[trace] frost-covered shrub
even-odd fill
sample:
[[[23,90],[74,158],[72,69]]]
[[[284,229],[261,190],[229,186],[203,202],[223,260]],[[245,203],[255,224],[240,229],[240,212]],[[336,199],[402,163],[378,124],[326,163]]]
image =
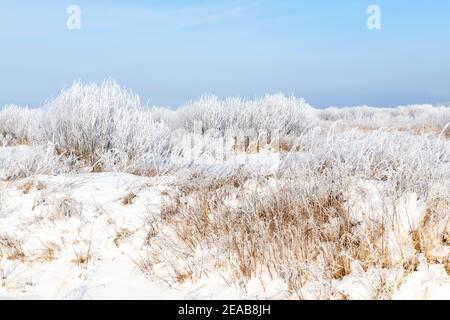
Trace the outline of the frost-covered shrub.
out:
[[[147,110],[143,109],[133,114],[118,115],[118,121],[115,128],[115,132],[112,138],[112,148],[101,155],[101,163],[104,169],[118,170],[140,174],[147,173],[153,170],[163,169],[166,165],[166,160],[170,151],[170,140],[171,134],[169,128],[162,122],[154,120],[151,113]]]
[[[32,109],[21,107],[14,105],[9,105],[0,110],[0,145],[17,144],[23,144],[29,142],[29,127],[32,121],[36,119],[41,111],[40,110]]]
[[[0,180],[7,180],[21,178],[39,174],[59,174],[77,170],[80,169],[80,163],[75,161],[70,157],[61,157],[56,154],[54,146],[51,144],[46,145],[32,146],[23,146],[11,147],[0,149]]]
[[[139,109],[139,101],[138,97],[129,92],[125,91],[113,82],[108,81],[100,85],[94,84],[86,85],[76,82],[69,89],[64,91],[44,108],[44,114],[36,136],[40,138],[40,142],[53,142],[60,153],[69,152],[81,157],[95,162],[101,154],[111,149],[113,136],[115,130],[117,113],[122,109],[127,109],[126,113],[131,113]]]
[[[312,179],[325,173],[332,173],[340,177],[345,177],[378,181],[385,184],[391,190],[400,194],[404,192],[414,192],[425,197],[435,184],[450,181],[450,142],[433,134],[421,135],[405,132],[381,130],[366,132],[355,130],[342,132],[334,130],[319,133],[311,132],[300,137],[296,142],[300,151],[286,154],[280,171],[297,176],[299,172],[306,179]],[[329,180],[329,184],[340,179],[336,178]]]
[[[196,122],[201,124],[204,130],[211,129],[215,129],[220,131],[231,130],[245,130],[249,129],[262,130],[279,129],[282,134],[300,134],[313,126],[315,121],[315,111],[303,99],[299,99],[278,94],[279,95],[266,95],[263,99],[250,100],[246,100],[239,98],[229,98],[224,100],[220,100],[216,97],[212,96],[205,96],[198,100],[188,104],[177,111],[171,126],[179,127],[189,130],[194,130]]]
[[[160,174],[168,171],[191,170],[208,175],[230,176],[237,170],[243,169],[256,175],[262,172],[274,172],[280,164],[280,170],[297,170],[301,166],[304,174],[314,174],[331,168],[340,174],[387,181],[403,190],[427,190],[432,181],[448,177],[448,135],[450,131],[450,107],[415,106],[392,108],[373,108],[369,107],[314,109],[303,100],[278,94],[252,100],[237,98],[219,99],[213,96],[205,96],[176,110],[159,107],[142,107],[138,96],[109,80],[99,85],[76,82],[43,108],[37,110],[10,106],[0,112],[0,135],[2,145],[30,142],[37,147],[52,143],[59,158],[77,162],[72,167],[89,166],[95,170],[110,171],[121,171],[139,174]],[[219,136],[209,135],[212,131]],[[308,171],[305,167],[316,168]]]
[[[153,120],[151,113],[141,107],[138,96],[129,91],[122,88],[113,81],[106,81],[99,85],[95,84],[83,85],[77,81],[72,87],[64,91],[54,100],[44,107],[44,111],[39,125],[34,128],[35,143],[53,142],[59,154],[71,154],[86,161],[90,164],[102,167],[101,159],[106,154],[125,154],[127,157],[112,157],[112,165],[128,166],[128,163],[117,163],[118,160],[135,161],[147,156],[160,157],[167,145],[168,137],[168,130],[163,123]]]
[[[393,108],[377,108],[365,106],[346,108],[330,108],[323,110],[318,110],[318,117],[325,122],[333,122],[340,121],[342,126],[348,128],[377,129],[381,128],[412,129],[438,132],[443,129],[450,123],[450,106],[415,105],[404,106]]]

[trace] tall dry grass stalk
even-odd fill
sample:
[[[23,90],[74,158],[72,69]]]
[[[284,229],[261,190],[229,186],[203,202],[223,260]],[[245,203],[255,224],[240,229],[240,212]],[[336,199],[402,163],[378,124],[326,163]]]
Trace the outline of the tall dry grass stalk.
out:
[[[297,179],[279,180],[273,185],[274,180],[265,178],[257,182],[236,177],[232,178],[192,181],[169,196],[161,211],[159,226],[159,236],[146,243],[142,270],[146,265],[167,264],[167,268],[184,270],[194,282],[196,277],[213,272],[211,266],[226,276],[229,282],[244,285],[251,279],[260,277],[264,274],[283,279],[294,297],[302,298],[301,289],[307,281],[327,281],[340,280],[351,273],[355,262],[364,270],[372,268],[403,268],[406,274],[415,270],[416,254],[424,253],[429,262],[445,263],[445,257],[434,258],[433,252],[448,243],[449,204],[436,199],[431,203],[418,229],[405,234],[400,233],[400,227],[394,218],[395,213],[384,212],[385,216],[378,222],[367,216],[358,221],[354,219],[346,190],[349,186],[346,181],[341,181],[339,190],[330,184],[319,187],[320,183],[306,182],[299,183]],[[211,254],[212,260],[202,268],[195,260],[199,250]],[[162,248],[172,248],[175,259],[166,260],[159,254]],[[405,254],[413,245],[416,251],[411,255]],[[387,283],[379,290],[384,290],[393,284]],[[395,239],[395,244],[390,243]]]

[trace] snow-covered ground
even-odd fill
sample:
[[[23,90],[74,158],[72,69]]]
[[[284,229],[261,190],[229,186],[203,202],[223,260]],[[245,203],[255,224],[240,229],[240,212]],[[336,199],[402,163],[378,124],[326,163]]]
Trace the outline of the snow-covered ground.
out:
[[[201,299],[234,299],[238,298],[281,299],[291,298],[285,283],[279,279],[263,278],[250,280],[244,287],[230,283],[220,272],[205,274],[195,280],[175,281],[165,269],[156,267],[152,274],[144,274],[138,267],[139,256],[148,230],[148,220],[157,217],[165,192],[173,187],[174,177],[160,177],[148,178],[119,173],[92,173],[55,176],[38,176],[1,183],[0,242],[2,246],[3,256],[0,260],[0,299],[30,298],[35,299]],[[429,265],[423,258],[417,270],[405,276],[402,270],[389,270],[375,269],[364,271],[355,263],[352,273],[341,280],[334,280],[330,284],[306,282],[302,293],[305,298],[321,298],[325,286],[337,295],[352,299],[371,299],[375,297],[378,283],[382,276],[391,278],[396,287],[392,289],[392,299],[450,299],[450,278],[443,265]]]
[[[164,270],[150,277],[144,275],[135,263],[146,235],[145,223],[148,219],[158,215],[162,192],[170,187],[171,177],[143,178],[127,174],[101,173],[51,177],[47,176],[38,176],[17,181],[2,183],[2,210],[0,216],[0,238],[7,235],[19,243],[24,256],[12,257],[0,260],[0,270],[1,276],[0,297],[5,298],[124,299],[186,299],[209,298],[270,298],[283,297],[284,284],[273,281],[264,285],[255,280],[244,289],[226,283],[219,274],[206,276],[195,283],[174,283]],[[124,199],[131,193],[136,195],[131,204],[124,204]],[[79,255],[89,255],[89,261],[79,262]]]

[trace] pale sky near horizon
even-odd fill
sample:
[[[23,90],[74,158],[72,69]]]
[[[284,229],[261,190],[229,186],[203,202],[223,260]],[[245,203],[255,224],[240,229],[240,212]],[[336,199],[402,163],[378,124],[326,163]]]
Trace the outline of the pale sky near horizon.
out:
[[[417,103],[450,103],[450,2],[446,0],[424,1],[352,0],[340,1],[272,0],[210,1],[203,0],[149,1],[92,1],[82,0],[60,1],[22,1],[0,0],[0,106],[9,103],[37,106],[56,96],[61,89],[79,78],[82,82],[99,81],[110,77],[139,94],[143,102],[153,105],[177,106],[205,94],[214,94],[220,97],[237,96],[251,98],[270,93],[282,92],[304,98],[316,107],[356,105],[390,106]],[[69,31],[66,26],[67,8],[71,3],[81,8],[81,29]],[[366,26],[367,15],[366,10],[369,5],[378,5],[381,10],[381,30],[368,30]]]

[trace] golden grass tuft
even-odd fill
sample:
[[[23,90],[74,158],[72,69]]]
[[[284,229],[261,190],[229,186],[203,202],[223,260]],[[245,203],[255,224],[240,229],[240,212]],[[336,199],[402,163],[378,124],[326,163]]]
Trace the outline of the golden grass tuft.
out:
[[[55,243],[51,242],[46,242],[48,243],[43,243],[43,247],[40,251],[37,257],[37,260],[43,262],[49,262],[53,261],[57,258],[57,254],[60,253],[61,249],[59,245]]]
[[[31,191],[34,186],[34,182],[31,180],[30,180],[26,182],[20,186],[19,187],[20,191],[21,189],[23,194],[27,194]]]
[[[91,250],[91,241],[76,241],[76,243],[77,247],[74,246],[73,248],[75,256],[71,261],[78,266],[82,267],[86,267],[94,258],[93,252]]]
[[[138,196],[137,195],[131,192],[126,195],[126,196],[122,198],[122,203],[124,206],[131,205],[134,203],[134,199]]]
[[[18,239],[8,235],[4,234],[5,235],[0,235],[0,257],[3,257],[9,260],[13,260],[24,261],[26,256],[26,255],[23,248],[23,242]]]
[[[133,232],[128,229],[124,228],[120,228],[120,229],[116,231],[116,234],[114,239],[113,242],[118,248],[122,242],[133,234]]]

